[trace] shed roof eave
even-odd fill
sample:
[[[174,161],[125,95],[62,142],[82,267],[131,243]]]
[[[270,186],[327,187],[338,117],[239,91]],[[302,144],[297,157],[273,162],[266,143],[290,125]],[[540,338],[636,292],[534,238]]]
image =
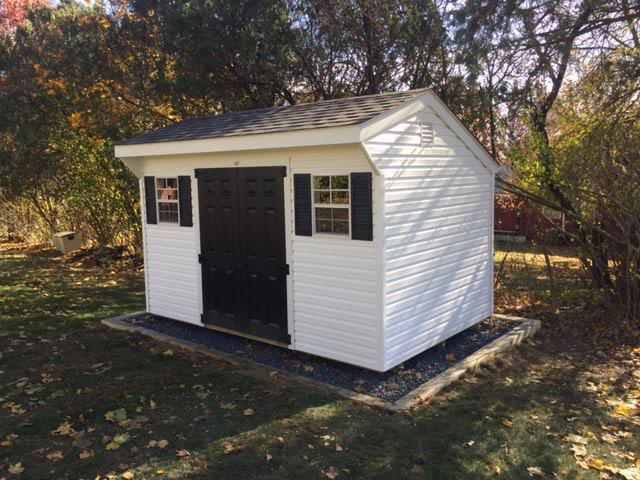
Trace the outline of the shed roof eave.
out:
[[[346,126],[308,129],[302,130],[236,136],[220,137],[205,139],[159,142],[140,144],[123,144],[115,146],[115,157],[122,158],[191,154],[255,150],[317,146],[356,144],[360,143],[360,137],[358,125],[348,125]]]

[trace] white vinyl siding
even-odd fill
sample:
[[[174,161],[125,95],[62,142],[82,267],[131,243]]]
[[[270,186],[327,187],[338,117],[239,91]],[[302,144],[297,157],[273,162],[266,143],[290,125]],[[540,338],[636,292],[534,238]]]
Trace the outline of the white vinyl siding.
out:
[[[427,107],[412,118],[394,125],[366,142],[365,146],[384,179],[384,293],[383,333],[384,369],[389,369],[489,316],[492,312],[492,174],[465,144],[434,111]],[[433,140],[429,145],[421,146],[422,125],[430,125],[433,130]]]
[[[193,228],[165,223],[143,224],[147,310],[151,313],[201,326],[202,302],[198,194],[195,170],[200,168],[287,167],[284,188],[286,261],[291,269],[287,279],[287,314],[290,348],[379,371],[386,371],[491,315],[493,308],[493,161],[433,93],[427,92],[413,100],[359,125],[236,137],[115,147],[138,177],[172,178],[187,174],[192,178]],[[351,235],[315,232],[310,236],[296,236],[294,224],[293,174],[317,176],[349,175],[355,172],[372,172],[373,241],[353,240]]]
[[[151,313],[174,319],[200,325],[200,318],[199,295],[195,287],[199,273],[199,267],[194,249],[196,230],[192,227],[182,227],[175,223],[160,222],[156,224],[148,224],[144,221],[143,226],[143,236],[145,256],[145,270],[147,301],[147,310]],[[169,173],[175,176],[183,172],[170,172],[154,169],[152,162],[147,161],[145,174],[160,177]],[[192,188],[196,188],[192,177]],[[147,219],[144,211],[142,218]]]
[[[376,237],[373,241],[352,240],[349,235],[338,235],[315,233],[312,237],[292,236],[293,261],[292,265],[294,310],[295,346],[297,350],[377,370],[381,368],[381,330],[380,265],[379,258],[381,243]],[[290,181],[293,189],[292,177],[296,173],[308,173],[312,175],[347,175],[353,172],[370,172],[371,168],[360,148],[353,146],[330,149],[326,148],[301,150],[291,156],[292,173]],[[374,230],[379,221],[379,214],[375,201],[379,188],[374,176],[373,193],[373,216]],[[294,206],[292,197],[291,211]]]
[[[162,177],[188,175],[192,177],[194,227],[183,227],[173,224],[144,225],[148,297],[148,312],[195,324],[201,324],[202,300],[200,264],[196,261],[200,250],[197,182],[193,175],[196,168],[218,168],[264,166],[288,166],[285,180],[285,217],[287,227],[287,258],[291,273],[288,278],[289,329],[293,342],[291,348],[373,369],[381,369],[381,275],[380,254],[381,242],[352,240],[349,235],[315,234],[310,237],[295,236],[293,222],[293,174],[334,175],[371,171],[371,167],[359,146],[342,146],[262,152],[243,152],[154,157],[143,159],[143,175]],[[374,226],[379,218],[375,205],[376,195],[379,189],[374,175]]]

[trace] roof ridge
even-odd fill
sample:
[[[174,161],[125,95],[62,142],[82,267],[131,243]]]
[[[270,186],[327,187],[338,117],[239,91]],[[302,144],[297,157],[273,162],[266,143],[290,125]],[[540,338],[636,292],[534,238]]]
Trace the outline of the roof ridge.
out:
[[[347,97],[341,97],[311,102],[300,103],[267,107],[251,108],[222,113],[205,115],[189,118],[176,123],[177,124],[200,119],[204,119],[225,116],[230,116],[250,112],[254,113],[267,111],[271,110],[276,111],[284,109],[320,104],[332,103],[338,101],[342,101],[356,99],[362,99],[376,97],[410,94],[417,94],[431,90],[430,86],[424,88],[408,90],[398,92],[392,91],[373,94],[361,95],[355,95]]]

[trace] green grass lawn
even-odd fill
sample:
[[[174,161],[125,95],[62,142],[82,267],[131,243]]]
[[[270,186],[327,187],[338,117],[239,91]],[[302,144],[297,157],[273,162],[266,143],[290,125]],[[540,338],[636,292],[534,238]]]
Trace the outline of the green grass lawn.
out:
[[[144,308],[142,275],[71,264],[52,251],[0,245],[0,478],[59,479],[133,478],[138,479],[272,478],[495,479],[563,478],[570,479],[631,478],[640,455],[640,418],[634,404],[640,395],[640,352],[631,341],[623,345],[594,343],[591,348],[564,349],[567,342],[554,343],[555,322],[549,320],[537,344],[516,351],[502,362],[456,384],[438,400],[407,415],[389,414],[278,378],[229,365],[198,354],[183,352],[144,338],[107,329],[97,320]],[[530,313],[545,300],[545,294],[534,296],[523,286],[519,306]],[[543,263],[531,261],[529,281],[545,283]],[[514,292],[499,293],[500,308],[506,310]],[[562,305],[552,304],[545,312],[558,310],[557,317],[569,318]],[[509,270],[511,289],[518,278],[516,262]],[[584,346],[590,337],[576,334]]]

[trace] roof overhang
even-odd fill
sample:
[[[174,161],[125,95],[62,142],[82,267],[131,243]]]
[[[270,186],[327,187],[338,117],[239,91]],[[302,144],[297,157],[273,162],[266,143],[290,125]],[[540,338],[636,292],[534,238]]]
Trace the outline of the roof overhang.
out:
[[[150,156],[193,154],[238,151],[274,149],[353,144],[363,145],[367,140],[396,124],[416,114],[426,107],[430,108],[444,121],[490,172],[495,174],[499,165],[476,138],[436,94],[429,90],[415,98],[395,108],[385,112],[361,124],[280,132],[221,137],[206,139],[115,145],[115,156],[124,160],[127,166],[138,167],[140,158]]]
[[[168,155],[224,152],[268,149],[334,145],[359,143],[360,134],[358,125],[349,125],[339,127],[321,128],[282,132],[235,136],[221,137],[206,139],[134,144],[115,145],[115,156],[122,159],[133,157]]]

